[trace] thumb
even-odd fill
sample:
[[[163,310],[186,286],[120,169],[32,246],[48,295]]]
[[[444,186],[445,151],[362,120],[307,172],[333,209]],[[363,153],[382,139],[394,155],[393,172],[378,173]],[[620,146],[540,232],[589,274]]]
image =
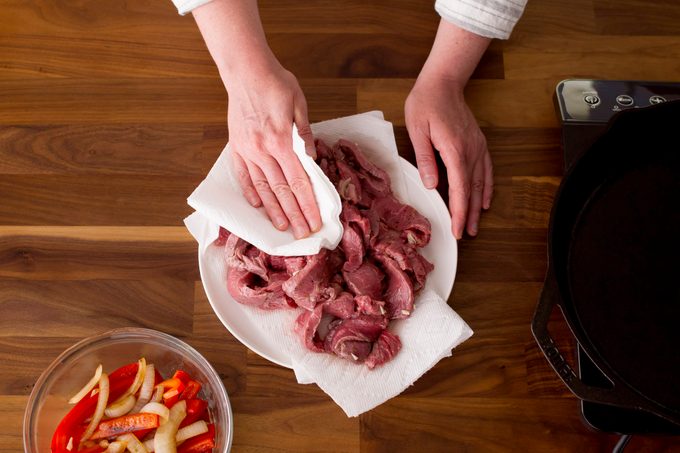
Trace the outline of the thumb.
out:
[[[314,139],[311,128],[309,124],[307,110],[307,104],[303,94],[296,98],[294,109],[294,122],[298,130],[298,133],[305,143],[306,153],[316,160],[316,150],[314,142]]]

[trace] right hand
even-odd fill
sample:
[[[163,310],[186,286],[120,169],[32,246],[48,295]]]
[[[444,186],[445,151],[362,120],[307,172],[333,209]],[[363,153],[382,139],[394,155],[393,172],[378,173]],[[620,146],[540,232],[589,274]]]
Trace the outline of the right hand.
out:
[[[267,214],[276,228],[283,231],[291,227],[296,238],[303,238],[321,229],[321,217],[308,176],[293,150],[292,139],[292,124],[296,125],[299,133],[305,142],[307,153],[315,158],[315,149],[307,115],[307,104],[303,93],[294,75],[285,69],[277,61],[273,61],[263,70],[251,71],[226,84],[229,96],[228,111],[228,125],[233,161],[244,196],[253,207],[264,206]]]

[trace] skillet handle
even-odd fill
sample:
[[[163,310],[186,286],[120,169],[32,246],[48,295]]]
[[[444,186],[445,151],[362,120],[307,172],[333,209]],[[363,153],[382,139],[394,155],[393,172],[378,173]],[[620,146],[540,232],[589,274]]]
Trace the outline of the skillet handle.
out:
[[[548,324],[551,313],[555,305],[560,303],[560,296],[556,278],[552,269],[548,269],[546,279],[533,319],[531,328],[534,336],[543,353],[552,367],[572,393],[584,400],[600,403],[631,408],[636,408],[654,412],[676,423],[680,423],[680,416],[673,414],[662,414],[643,398],[629,390],[623,385],[615,380],[613,388],[594,387],[583,383],[563,356],[548,331]]]

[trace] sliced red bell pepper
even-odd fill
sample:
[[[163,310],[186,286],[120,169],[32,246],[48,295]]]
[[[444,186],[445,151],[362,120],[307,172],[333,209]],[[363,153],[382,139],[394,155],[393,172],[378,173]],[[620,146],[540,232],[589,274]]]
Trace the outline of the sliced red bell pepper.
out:
[[[185,385],[180,379],[176,378],[171,378],[164,381],[159,385],[161,385],[166,389],[175,389],[181,394],[184,390],[186,386]]]
[[[214,424],[208,424],[208,432],[189,439],[180,445],[177,449],[177,453],[202,453],[211,451],[215,446],[215,431]]]
[[[165,405],[169,408],[173,408],[172,407],[179,399],[180,394],[178,390],[176,389],[173,389],[169,390],[163,394],[163,401]]]
[[[154,428],[148,428],[150,429],[145,429],[131,432],[138,438],[138,439],[143,441],[146,436],[150,433],[156,429]]]
[[[146,413],[124,415],[113,419],[102,421],[95,432],[90,438],[94,440],[117,436],[126,433],[147,429],[158,428],[160,421],[158,414]]]
[[[78,429],[83,422],[93,415],[97,404],[98,397],[90,392],[73,407],[64,417],[59,424],[52,438],[51,447],[52,453],[70,453],[67,447],[70,438],[73,437],[73,441],[74,448],[77,448],[84,430]],[[124,366],[116,370],[109,375],[109,401],[114,401],[124,393],[131,385],[137,372],[138,366],[137,362]]]
[[[191,424],[201,419],[206,411],[208,405],[207,401],[200,399],[188,399],[187,402],[186,416],[185,417],[180,424],[180,428]]]
[[[201,389],[201,384],[196,381],[190,380],[186,387],[179,397],[180,400],[185,400],[192,399],[196,398]]]
[[[183,382],[185,386],[189,383],[188,382],[192,380],[191,376],[189,374],[182,370],[178,370],[173,374],[173,378],[176,378]]]

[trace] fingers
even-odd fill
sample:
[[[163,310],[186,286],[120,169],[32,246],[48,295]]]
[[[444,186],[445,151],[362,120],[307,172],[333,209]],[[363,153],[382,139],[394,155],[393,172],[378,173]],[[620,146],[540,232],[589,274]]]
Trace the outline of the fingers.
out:
[[[288,219],[293,230],[294,236],[298,239],[309,236],[310,228],[294,194],[289,182],[282,171],[278,163],[284,160],[278,161],[272,157],[268,156],[262,160],[260,169],[264,174],[271,190],[275,196]],[[298,185],[298,189],[311,191],[311,185],[305,177],[306,184],[302,179],[297,179],[292,182]],[[291,151],[292,158],[286,159],[290,161],[296,161],[301,166]],[[303,170],[303,175],[306,175]]]
[[[444,150],[441,154],[447,168],[447,172],[449,187],[449,206],[452,222],[452,232],[456,239],[461,239],[465,227],[471,190],[470,185],[470,178],[467,172],[466,164],[460,154],[454,150]]]
[[[490,208],[491,201],[493,194],[493,189],[494,185],[493,180],[493,167],[490,155],[487,150],[484,157],[484,187],[482,199],[483,199],[483,208],[486,210]]]
[[[284,141],[278,145],[283,150],[278,154],[277,159],[283,173],[286,182],[295,199],[296,205],[302,214],[307,227],[313,232],[319,231],[321,227],[321,218],[320,213],[309,178],[300,161],[292,150],[292,144],[289,144]],[[295,229],[295,223],[290,216],[291,212],[281,203]]]
[[[235,152],[231,153],[237,177],[245,198],[254,207],[258,207],[262,205],[262,202],[253,184],[247,165],[241,156]]]
[[[407,127],[414,149],[419,172],[421,179],[425,187],[429,189],[435,189],[438,183],[438,172],[434,152],[429,135],[413,125],[412,127]]]
[[[255,189],[263,204],[266,212],[269,218],[277,229],[285,231],[289,225],[288,220],[281,207],[276,196],[272,191],[266,176],[257,165],[251,162],[246,162],[247,167]]]
[[[305,143],[305,148],[308,155],[315,159],[316,159],[316,149],[314,144],[314,140],[311,128],[308,119],[307,104],[303,94],[301,93],[295,98],[294,113],[294,122],[298,130],[298,133]]]
[[[478,231],[478,224],[480,216],[480,212],[482,207],[483,193],[485,185],[484,174],[485,170],[483,160],[479,160],[475,165],[472,172],[471,189],[469,206],[467,216],[467,231],[469,235],[476,236]]]

